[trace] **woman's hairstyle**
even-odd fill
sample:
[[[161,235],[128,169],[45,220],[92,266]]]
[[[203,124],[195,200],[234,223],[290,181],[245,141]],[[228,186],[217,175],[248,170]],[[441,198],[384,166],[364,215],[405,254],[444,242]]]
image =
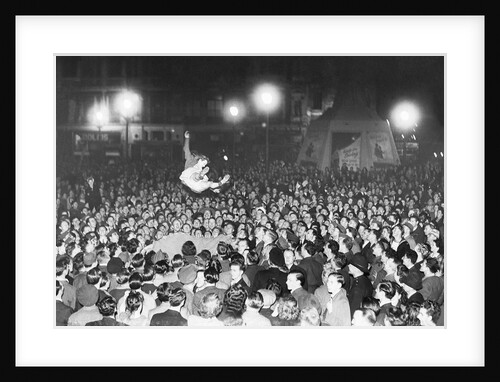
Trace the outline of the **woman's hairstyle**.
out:
[[[432,300],[426,300],[422,303],[421,307],[426,309],[428,314],[431,318],[434,323],[438,323],[437,322],[441,314],[441,309],[440,305],[436,302]]]
[[[134,255],[131,260],[131,265],[135,268],[139,268],[143,266],[145,262],[144,254],[143,256],[141,253],[138,253]],[[135,252],[130,252],[130,251],[128,252],[133,253]]]
[[[181,288],[176,288],[171,291],[171,292],[169,296],[169,302],[172,307],[176,307],[179,306],[185,301],[186,297],[186,292]]]
[[[346,255],[342,253],[338,252],[333,256],[332,260],[336,266],[340,269],[344,268],[348,263],[348,261]]]
[[[216,284],[219,280],[219,272],[217,272],[217,270],[211,267],[209,267],[205,269],[203,273],[204,275],[204,277],[207,283],[212,284]]]
[[[123,269],[118,272],[116,278],[117,283],[121,285],[126,283],[129,281],[130,273],[128,270],[123,268]]]
[[[189,240],[185,242],[184,242],[181,248],[181,252],[183,256],[195,256],[197,252],[195,244],[191,241]]]
[[[291,295],[289,295],[284,297],[280,297],[278,301],[278,317],[283,320],[294,320],[298,319],[300,313],[297,300]]]
[[[250,265],[255,265],[259,263],[259,257],[258,253],[254,250],[250,250],[247,254],[247,263]]]
[[[276,294],[277,298],[281,297],[283,293],[283,289],[282,285],[278,282],[276,278],[269,278],[267,282],[265,288],[266,289],[273,291]]]
[[[361,307],[366,308],[372,309],[376,316],[377,315],[378,315],[381,309],[379,300],[375,298],[372,296],[365,296],[362,300]]]
[[[143,281],[142,274],[136,271],[132,273],[129,278],[129,285],[130,289],[135,290],[137,290],[141,288],[143,284]]]
[[[421,322],[420,321],[417,317],[419,313],[421,305],[419,302],[414,301],[407,303],[404,313],[403,317],[405,321],[406,326],[421,326]]]
[[[128,240],[127,240],[125,244],[126,249],[129,253],[134,254],[135,254],[140,244],[139,240],[136,238],[132,238]]]
[[[320,326],[321,324],[320,316],[317,309],[316,308],[311,306],[312,307],[307,307],[303,308],[300,312],[299,318],[301,323],[301,326]]]
[[[392,281],[382,280],[377,286],[378,289],[385,294],[386,298],[391,299],[393,298],[396,292],[396,289],[395,291]]]
[[[264,302],[263,297],[261,293],[257,291],[252,291],[248,296],[246,302],[247,306],[258,310],[263,307]]]
[[[441,268],[441,266],[439,260],[436,258],[429,257],[425,260],[424,260],[431,273],[437,273]]]
[[[126,299],[126,310],[132,313],[136,311],[140,308],[143,303],[144,299],[143,295],[140,292],[131,290]]]
[[[101,272],[101,279],[100,283],[98,287],[100,288],[105,286],[110,280],[109,275],[107,272]]]
[[[101,278],[101,276],[102,272],[100,271],[99,267],[94,267],[89,270],[86,275],[86,280],[88,284],[93,285],[94,285],[98,284]]]
[[[70,264],[71,260],[70,256],[66,255],[63,255],[56,260],[56,276],[60,276],[66,269],[69,264]]]
[[[339,245],[338,242],[332,239],[326,242],[326,246],[331,250],[334,255],[338,254],[339,249]]]
[[[235,314],[241,314],[245,309],[245,302],[248,295],[246,290],[239,284],[235,284],[225,291],[223,304],[226,308],[227,312]]]
[[[172,289],[169,283],[165,282],[164,282],[157,287],[156,291],[158,300],[162,302],[168,302]]]
[[[96,305],[101,315],[106,317],[113,316],[116,311],[117,303],[115,299],[111,296],[105,296],[102,300],[96,303]]]
[[[390,325],[391,326],[406,326],[406,324],[403,310],[399,307],[390,306],[386,313],[385,319]]]
[[[215,293],[209,293],[202,297],[201,303],[198,310],[201,317],[208,318],[212,318],[218,316],[222,310],[222,303],[219,298],[219,296]]]
[[[334,265],[330,262],[326,262],[323,266],[322,275],[321,274],[323,284],[327,285],[326,284],[329,274],[335,271]]]
[[[152,281],[155,275],[155,269],[154,265],[150,264],[146,264],[143,269],[142,276],[142,278],[143,282],[150,281]]]
[[[169,272],[171,268],[171,266],[169,265],[167,260],[159,260],[161,261],[157,261],[154,265],[154,269],[156,274],[163,275]]]

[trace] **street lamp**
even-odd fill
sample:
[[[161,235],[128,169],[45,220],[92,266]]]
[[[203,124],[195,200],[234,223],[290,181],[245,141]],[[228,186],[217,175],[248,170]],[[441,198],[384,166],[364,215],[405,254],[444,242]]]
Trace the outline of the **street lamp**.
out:
[[[231,165],[233,179],[234,179],[235,161],[236,134],[236,126],[237,122],[243,118],[244,114],[244,107],[242,102],[236,100],[232,100],[226,103],[226,120],[230,120],[232,123],[232,133],[233,137],[232,148],[232,167]]]
[[[102,139],[101,130],[104,125],[108,123],[109,117],[109,112],[108,108],[104,102],[102,101],[98,103],[96,102],[90,111],[88,116],[91,124],[97,125],[98,131],[98,136],[97,140],[98,140],[100,145]]]
[[[129,156],[129,146],[128,142],[129,134],[129,124],[130,120],[134,117],[138,110],[140,104],[140,100],[138,95],[130,91],[123,91],[117,98],[117,108],[125,120],[125,141],[124,156],[127,160]]]
[[[279,104],[280,100],[280,95],[277,87],[271,84],[265,83],[267,84],[260,85],[256,90],[254,94],[254,100],[258,109],[265,111],[266,115],[266,171],[266,179],[268,179],[269,173],[269,114],[276,109]]]
[[[391,117],[394,122],[394,125],[402,131],[406,132],[412,128],[414,132],[415,131],[414,127],[417,127],[417,123],[420,117],[418,107],[413,103],[409,101],[403,101],[395,106],[391,113]],[[406,140],[402,133],[403,141],[403,158],[406,163]],[[409,133],[406,135],[411,136],[411,134]]]

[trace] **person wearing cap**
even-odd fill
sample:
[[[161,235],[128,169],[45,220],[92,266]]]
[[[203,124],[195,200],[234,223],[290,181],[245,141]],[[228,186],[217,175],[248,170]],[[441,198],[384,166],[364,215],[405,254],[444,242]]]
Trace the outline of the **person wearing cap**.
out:
[[[369,265],[367,260],[362,254],[354,254],[348,262],[348,266],[349,272],[352,276],[350,289],[348,295],[349,304],[352,318],[354,311],[362,306],[362,302],[364,297],[373,295],[373,288],[372,284],[365,274],[369,274]]]
[[[98,301],[99,294],[97,288],[93,285],[86,284],[77,289],[76,293],[77,301],[81,304],[82,308],[77,311],[70,316],[68,320],[68,326],[85,326],[87,322],[97,321],[102,319],[102,315],[99,311],[96,305]]]

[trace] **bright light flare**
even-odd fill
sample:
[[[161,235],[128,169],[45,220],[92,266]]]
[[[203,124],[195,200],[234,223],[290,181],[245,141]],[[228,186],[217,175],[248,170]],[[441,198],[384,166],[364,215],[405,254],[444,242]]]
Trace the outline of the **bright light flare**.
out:
[[[277,87],[271,84],[264,84],[257,87],[253,95],[254,101],[258,109],[268,112],[276,110],[280,103],[280,93]]]
[[[105,104],[103,103],[96,103],[89,111],[88,115],[88,119],[91,124],[98,126],[102,126],[108,123],[109,119],[109,111]]]
[[[397,105],[393,110],[391,114],[391,118],[393,121],[396,127],[407,129],[416,126],[419,120],[420,116],[419,111],[416,105],[409,101],[405,101]]]
[[[140,100],[139,95],[133,92],[129,91],[124,91],[117,96],[116,103],[117,108],[120,112],[125,118],[129,118],[136,114],[139,109],[140,104]]]
[[[244,118],[245,114],[245,108],[243,103],[237,100],[231,100],[225,103],[225,112],[224,114],[226,121],[234,123],[241,121]]]

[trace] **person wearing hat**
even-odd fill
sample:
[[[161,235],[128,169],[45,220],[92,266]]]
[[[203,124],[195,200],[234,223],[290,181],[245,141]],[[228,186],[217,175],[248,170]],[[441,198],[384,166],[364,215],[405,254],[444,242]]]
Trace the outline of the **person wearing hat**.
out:
[[[354,254],[348,262],[349,273],[354,277],[351,280],[351,286],[348,292],[348,297],[351,314],[351,318],[352,318],[354,311],[362,306],[363,297],[372,296],[373,294],[373,287],[371,282],[366,275],[369,273],[369,264],[366,258],[360,254]]]
[[[405,269],[402,273],[396,281],[400,284],[407,294],[407,303],[416,302],[421,304],[425,301],[422,295],[419,291],[422,287],[422,281],[423,275],[419,272],[410,272]]]
[[[99,311],[96,305],[98,301],[99,295],[98,289],[94,285],[86,284],[77,289],[76,294],[77,300],[79,304],[83,307],[77,311],[70,316],[68,320],[68,326],[85,326],[89,322],[101,320],[103,317]]]

